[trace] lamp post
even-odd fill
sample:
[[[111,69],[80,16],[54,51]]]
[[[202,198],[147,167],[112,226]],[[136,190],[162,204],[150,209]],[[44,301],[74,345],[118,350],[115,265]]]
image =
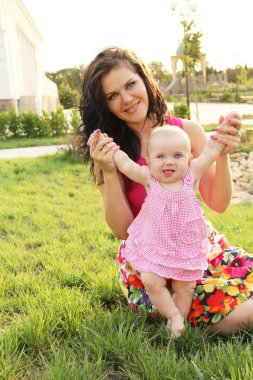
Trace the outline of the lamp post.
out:
[[[183,20],[190,16],[191,17],[193,16],[194,12],[196,12],[198,6],[196,1],[184,0],[180,2],[181,1],[175,0],[171,0],[170,3],[170,8],[172,12],[173,15],[177,15],[181,16]],[[187,55],[184,55],[184,61],[185,83],[186,97],[187,105],[190,111],[190,109],[189,85],[188,66]],[[185,24],[183,26],[184,44],[185,44],[186,39],[186,35]],[[186,50],[184,45],[183,48],[185,50]]]

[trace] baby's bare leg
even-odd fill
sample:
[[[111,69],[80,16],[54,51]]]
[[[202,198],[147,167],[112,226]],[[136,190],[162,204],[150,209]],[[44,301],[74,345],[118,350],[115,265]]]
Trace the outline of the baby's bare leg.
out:
[[[184,281],[172,280],[172,288],[174,292],[172,298],[175,304],[184,318],[186,319],[190,311],[192,302],[192,299],[196,285],[196,281]]]
[[[141,279],[152,302],[155,306],[161,315],[168,319],[167,326],[172,331],[172,336],[176,338],[180,336],[184,329],[184,320],[178,309],[173,301],[171,296],[166,286],[166,280],[163,278],[155,274],[146,272],[141,272]]]
[[[163,278],[153,273],[147,272],[141,272],[141,279],[148,294],[152,302],[162,316],[169,318],[174,314],[179,312],[173,301],[169,292],[166,286],[166,279]]]

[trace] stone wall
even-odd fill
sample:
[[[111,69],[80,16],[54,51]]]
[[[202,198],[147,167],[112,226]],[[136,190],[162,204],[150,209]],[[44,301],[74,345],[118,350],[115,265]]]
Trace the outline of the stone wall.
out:
[[[245,152],[237,153],[232,153],[230,156],[230,163],[232,172],[233,184],[233,193],[231,203],[236,204],[244,203],[253,204],[253,150],[249,153],[243,153]]]

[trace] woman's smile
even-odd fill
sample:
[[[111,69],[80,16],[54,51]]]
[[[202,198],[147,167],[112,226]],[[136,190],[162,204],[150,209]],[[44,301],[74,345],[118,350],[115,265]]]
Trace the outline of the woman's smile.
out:
[[[138,107],[140,103],[140,101],[137,102],[131,106],[132,107],[127,108],[125,112],[129,113],[133,113],[137,111],[138,109]]]

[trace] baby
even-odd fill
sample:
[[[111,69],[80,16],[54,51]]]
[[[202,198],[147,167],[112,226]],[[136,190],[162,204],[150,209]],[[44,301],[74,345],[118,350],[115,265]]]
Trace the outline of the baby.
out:
[[[156,127],[151,133],[148,144],[147,166],[140,166],[129,158],[126,153],[120,150],[116,151],[113,157],[118,170],[131,179],[145,186],[147,192],[147,196],[141,210],[128,229],[128,237],[125,243],[124,252],[126,258],[134,268],[140,272],[141,279],[152,302],[160,313],[167,319],[167,326],[174,338],[178,338],[185,329],[184,321],[190,310],[193,295],[197,279],[201,278],[207,266],[207,255],[208,249],[207,228],[203,216],[203,211],[195,193],[198,187],[198,182],[203,173],[209,168],[221,152],[224,146],[221,142],[209,139],[202,153],[196,158],[192,159],[190,141],[188,135],[178,127],[166,125],[160,127]],[[167,280],[171,278],[172,296],[166,286]],[[100,139],[104,138],[99,130],[95,132],[100,134]]]

